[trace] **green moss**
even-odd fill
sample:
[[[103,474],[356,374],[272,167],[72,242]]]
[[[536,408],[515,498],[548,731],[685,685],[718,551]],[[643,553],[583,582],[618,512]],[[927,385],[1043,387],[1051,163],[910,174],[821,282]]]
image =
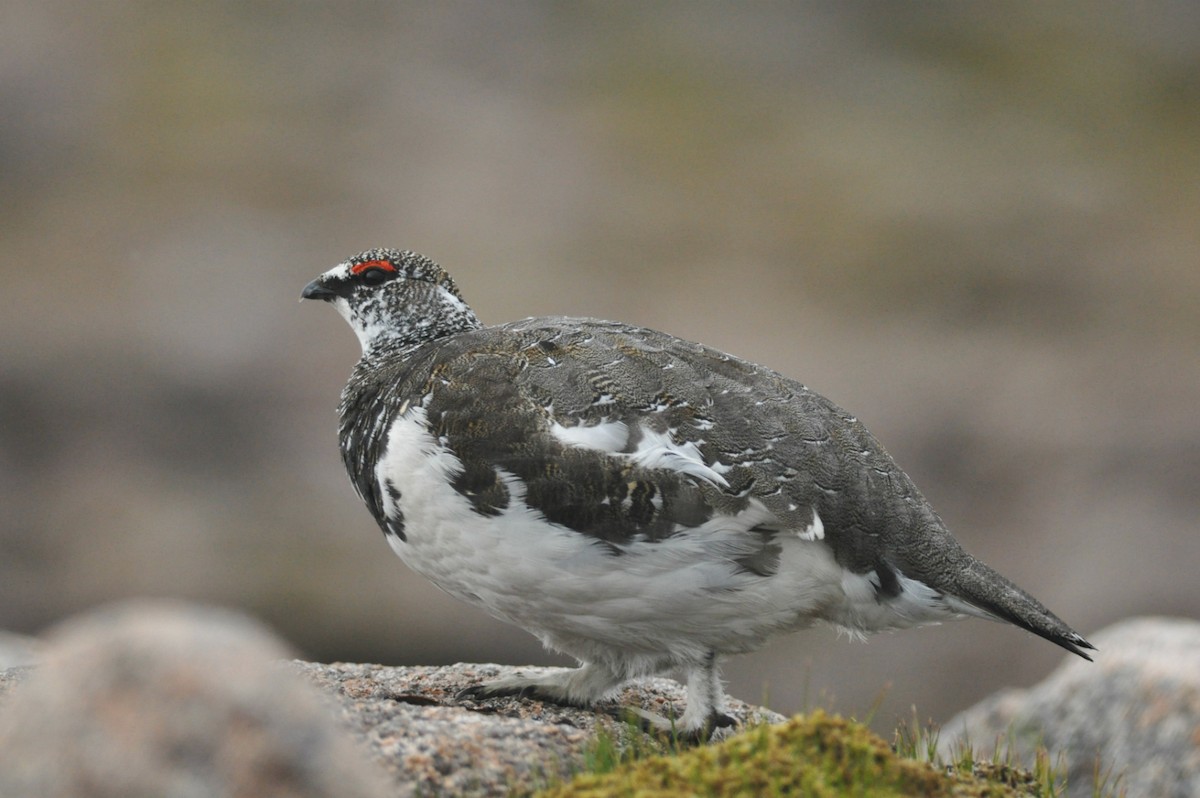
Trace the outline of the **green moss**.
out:
[[[570,781],[539,792],[537,798],[597,798],[615,796],[654,798],[683,795],[706,796],[812,796],[819,798],[838,796],[993,796],[1052,796],[1058,792],[1051,778],[1048,791],[1044,779],[1005,764],[962,761],[946,769],[896,753],[892,747],[861,724],[818,711],[806,716],[798,716],[781,725],[755,727],[720,743],[662,755],[641,754],[629,759],[599,740],[596,750],[606,752],[589,763],[607,772],[584,772]]]

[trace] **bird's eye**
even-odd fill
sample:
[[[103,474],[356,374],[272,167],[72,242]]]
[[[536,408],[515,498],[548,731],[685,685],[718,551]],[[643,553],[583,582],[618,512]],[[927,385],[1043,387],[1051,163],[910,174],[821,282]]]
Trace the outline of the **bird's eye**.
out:
[[[378,267],[371,267],[362,272],[360,276],[363,283],[369,286],[377,286],[385,282],[388,276],[387,272],[383,269]]]

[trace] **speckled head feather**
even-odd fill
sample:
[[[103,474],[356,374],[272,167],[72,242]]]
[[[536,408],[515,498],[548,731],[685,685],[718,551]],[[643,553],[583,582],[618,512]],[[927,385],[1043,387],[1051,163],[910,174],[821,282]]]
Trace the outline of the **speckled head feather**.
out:
[[[464,300],[452,278],[434,261],[417,253],[387,248],[379,248],[364,251],[329,270],[305,287],[301,298],[329,301],[349,323],[360,340],[364,355],[411,347],[443,336],[478,328],[480,323]]]
[[[445,288],[461,300],[462,296],[450,275],[439,265],[427,257],[411,251],[391,248],[377,248],[364,251],[348,260],[352,272],[362,272],[374,265],[385,269],[389,266],[396,271],[398,275],[407,279],[426,281]]]

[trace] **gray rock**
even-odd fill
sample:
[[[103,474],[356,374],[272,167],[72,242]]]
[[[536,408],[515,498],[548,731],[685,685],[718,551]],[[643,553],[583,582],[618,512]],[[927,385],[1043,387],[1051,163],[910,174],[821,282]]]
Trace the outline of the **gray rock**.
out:
[[[1029,767],[1038,745],[1064,754],[1068,769],[1068,796],[1091,796],[1097,760],[1102,771],[1111,768],[1110,785],[1119,775],[1129,797],[1182,798],[1200,795],[1200,623],[1191,620],[1160,618],[1132,619],[1107,628],[1092,638],[1099,650],[1094,664],[1072,658],[1042,683],[1028,690],[1005,690],[957,716],[944,726],[939,744],[944,757],[967,740],[985,757],[998,744],[1008,747]]]
[[[33,670],[32,667],[17,667],[0,670],[0,701],[2,701],[7,694]]]
[[[380,798],[389,794],[386,778],[336,721],[334,705],[278,663],[291,652],[271,632],[245,617],[227,611],[170,604],[129,603],[101,609],[64,623],[47,634],[43,663],[26,673],[7,671],[9,685],[0,714],[0,794],[8,798],[86,796],[93,798],[264,796],[271,798],[311,798],[341,796]]]
[[[36,639],[7,632],[0,631],[0,670],[17,667],[33,665],[39,660],[39,644]]]
[[[636,735],[638,744],[655,746],[658,742],[612,716],[630,704],[666,717],[682,713],[685,689],[669,679],[647,679],[625,689],[621,694],[591,710],[567,708],[526,699],[501,698],[477,701],[455,697],[461,689],[518,670],[526,672],[546,669],[508,667],[490,664],[460,664],[442,667],[395,667],[338,663],[330,665],[296,662],[293,668],[341,700],[343,720],[371,749],[393,778],[397,795],[507,796],[515,786],[537,787],[552,779],[567,776],[582,765],[585,751],[602,728],[621,746],[630,744]],[[740,722],[782,722],[784,717],[729,698],[725,712]]]
[[[85,796],[89,798],[251,796],[294,798],[325,796],[367,797],[432,795],[508,796],[515,787],[536,787],[580,769],[598,730],[606,729],[618,745],[656,746],[660,742],[613,716],[626,704],[668,717],[682,713],[686,691],[666,678],[644,680],[590,711],[515,699],[458,699],[461,689],[517,669],[494,665],[403,667],[287,661],[290,652],[272,633],[246,617],[226,611],[175,604],[128,603],[91,612],[51,629],[42,645],[41,665],[0,670],[0,794],[6,798]],[[730,699],[724,710],[738,722],[782,722],[782,716]]]

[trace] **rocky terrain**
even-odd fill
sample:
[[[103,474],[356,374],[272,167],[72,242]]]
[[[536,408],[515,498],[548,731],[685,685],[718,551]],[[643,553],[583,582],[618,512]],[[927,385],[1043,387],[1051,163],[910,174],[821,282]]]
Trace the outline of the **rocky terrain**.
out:
[[[266,627],[238,613],[191,605],[137,602],[105,607],[59,624],[38,641],[8,641],[0,661],[0,794],[7,796],[315,796],[522,795],[561,784],[594,766],[605,739],[612,757],[624,749],[670,751],[670,742],[647,735],[621,718],[621,706],[635,706],[669,717],[682,712],[682,687],[666,678],[637,682],[593,710],[564,708],[523,699],[461,699],[458,691],[509,670],[497,665],[402,667],[340,663],[322,664],[286,659],[291,649]],[[991,762],[1020,764],[1036,772],[1038,747],[1047,748],[1072,796],[1091,796],[1098,771],[1110,795],[1123,788],[1129,796],[1194,796],[1200,781],[1200,684],[1200,623],[1153,618],[1130,620],[1099,633],[1100,664],[1068,662],[1042,685],[998,694],[954,719],[940,734],[943,760],[955,763],[968,741],[975,751],[975,770],[945,783],[945,770],[914,762],[851,771],[845,794],[867,779],[894,779],[904,794],[978,789],[977,777],[993,782],[997,795],[1039,795],[1036,778]],[[785,725],[783,716],[732,699],[726,709],[740,727],[718,732],[710,746],[739,738],[747,762],[757,762],[767,751],[757,742],[768,729],[810,753],[776,764],[781,751],[741,771],[722,772],[721,779],[803,779],[823,751],[880,749],[864,763],[894,756],[864,728],[817,713]],[[696,775],[725,768],[734,749],[722,749],[726,759],[696,764]],[[712,794],[735,794],[738,788],[728,783]],[[990,748],[998,742],[1007,751],[994,759]]]

